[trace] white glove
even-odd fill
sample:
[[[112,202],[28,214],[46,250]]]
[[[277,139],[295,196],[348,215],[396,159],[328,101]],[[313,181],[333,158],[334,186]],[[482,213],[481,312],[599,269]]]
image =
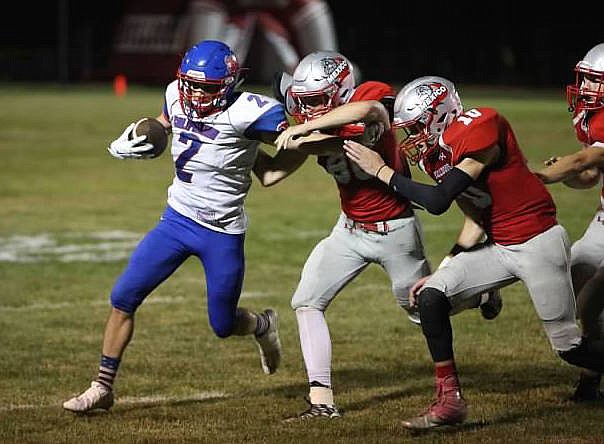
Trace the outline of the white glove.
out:
[[[124,131],[119,138],[113,141],[108,148],[109,153],[114,157],[121,159],[144,159],[152,156],[153,145],[150,143],[141,143],[146,140],[147,136],[143,135],[130,139],[129,138],[136,123],[131,123]]]

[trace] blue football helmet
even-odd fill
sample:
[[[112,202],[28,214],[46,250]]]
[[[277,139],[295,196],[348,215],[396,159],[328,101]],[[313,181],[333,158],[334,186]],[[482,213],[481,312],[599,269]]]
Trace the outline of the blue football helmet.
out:
[[[221,110],[225,107],[229,97],[233,92],[237,84],[240,72],[239,64],[233,51],[225,44],[219,41],[205,40],[190,48],[183,57],[177,73],[180,103],[183,110],[189,119],[195,121]]]

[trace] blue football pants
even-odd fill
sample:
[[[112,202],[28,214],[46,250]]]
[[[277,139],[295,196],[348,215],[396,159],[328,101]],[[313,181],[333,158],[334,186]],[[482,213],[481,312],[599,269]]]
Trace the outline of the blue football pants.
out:
[[[244,234],[227,234],[209,229],[167,207],[160,221],[142,240],[133,253],[125,270],[115,284],[111,294],[112,306],[127,313],[134,313],[148,295],[167,278],[191,255],[198,256],[204,268],[207,286],[207,299],[209,323],[218,337],[230,337],[234,327],[236,318],[236,310],[242,287],[245,267],[244,256]]]

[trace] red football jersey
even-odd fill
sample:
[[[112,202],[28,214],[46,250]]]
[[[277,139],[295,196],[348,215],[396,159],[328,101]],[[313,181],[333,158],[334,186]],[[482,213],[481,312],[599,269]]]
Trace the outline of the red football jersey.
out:
[[[604,109],[593,112],[581,111],[573,118],[573,122],[577,139],[586,146],[595,144],[604,148]],[[603,185],[601,195],[601,204],[604,209],[604,183]]]
[[[604,109],[594,112],[580,111],[573,119],[577,139],[585,145],[591,145],[598,142],[604,143]]]
[[[339,188],[341,207],[344,213],[352,219],[361,222],[374,222],[392,219],[402,214],[411,205],[408,200],[398,195],[387,185],[365,172],[357,165],[346,157],[343,151],[335,154],[318,157],[318,161],[335,179]],[[400,155],[394,131],[387,131],[373,148],[382,156],[388,166],[410,178],[410,171],[406,159]],[[392,87],[382,82],[370,81],[359,84],[349,102],[368,100],[380,100],[385,97],[392,97],[396,95]],[[347,125],[335,133],[343,138],[363,135],[365,125],[361,123]]]
[[[451,164],[456,165],[469,155],[485,150],[496,144],[501,148],[500,158],[495,165],[488,167],[476,184],[475,190],[482,190],[483,194],[475,193],[474,199],[483,209],[483,227],[493,240],[500,244],[509,245],[522,243],[543,232],[556,224],[556,207],[550,194],[543,183],[528,168],[525,157],[520,150],[511,126],[504,117],[491,108],[476,108],[465,112],[452,123],[444,132],[441,140],[451,153]]]

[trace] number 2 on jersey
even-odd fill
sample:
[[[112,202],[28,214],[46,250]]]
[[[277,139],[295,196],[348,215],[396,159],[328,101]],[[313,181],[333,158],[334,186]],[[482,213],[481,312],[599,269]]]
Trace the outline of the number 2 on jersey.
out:
[[[194,156],[199,152],[202,143],[195,134],[188,132],[182,132],[179,137],[178,141],[186,145],[190,142],[190,146],[179,155],[175,162],[176,176],[182,181],[188,183],[192,183],[192,174],[183,170],[185,164]]]

